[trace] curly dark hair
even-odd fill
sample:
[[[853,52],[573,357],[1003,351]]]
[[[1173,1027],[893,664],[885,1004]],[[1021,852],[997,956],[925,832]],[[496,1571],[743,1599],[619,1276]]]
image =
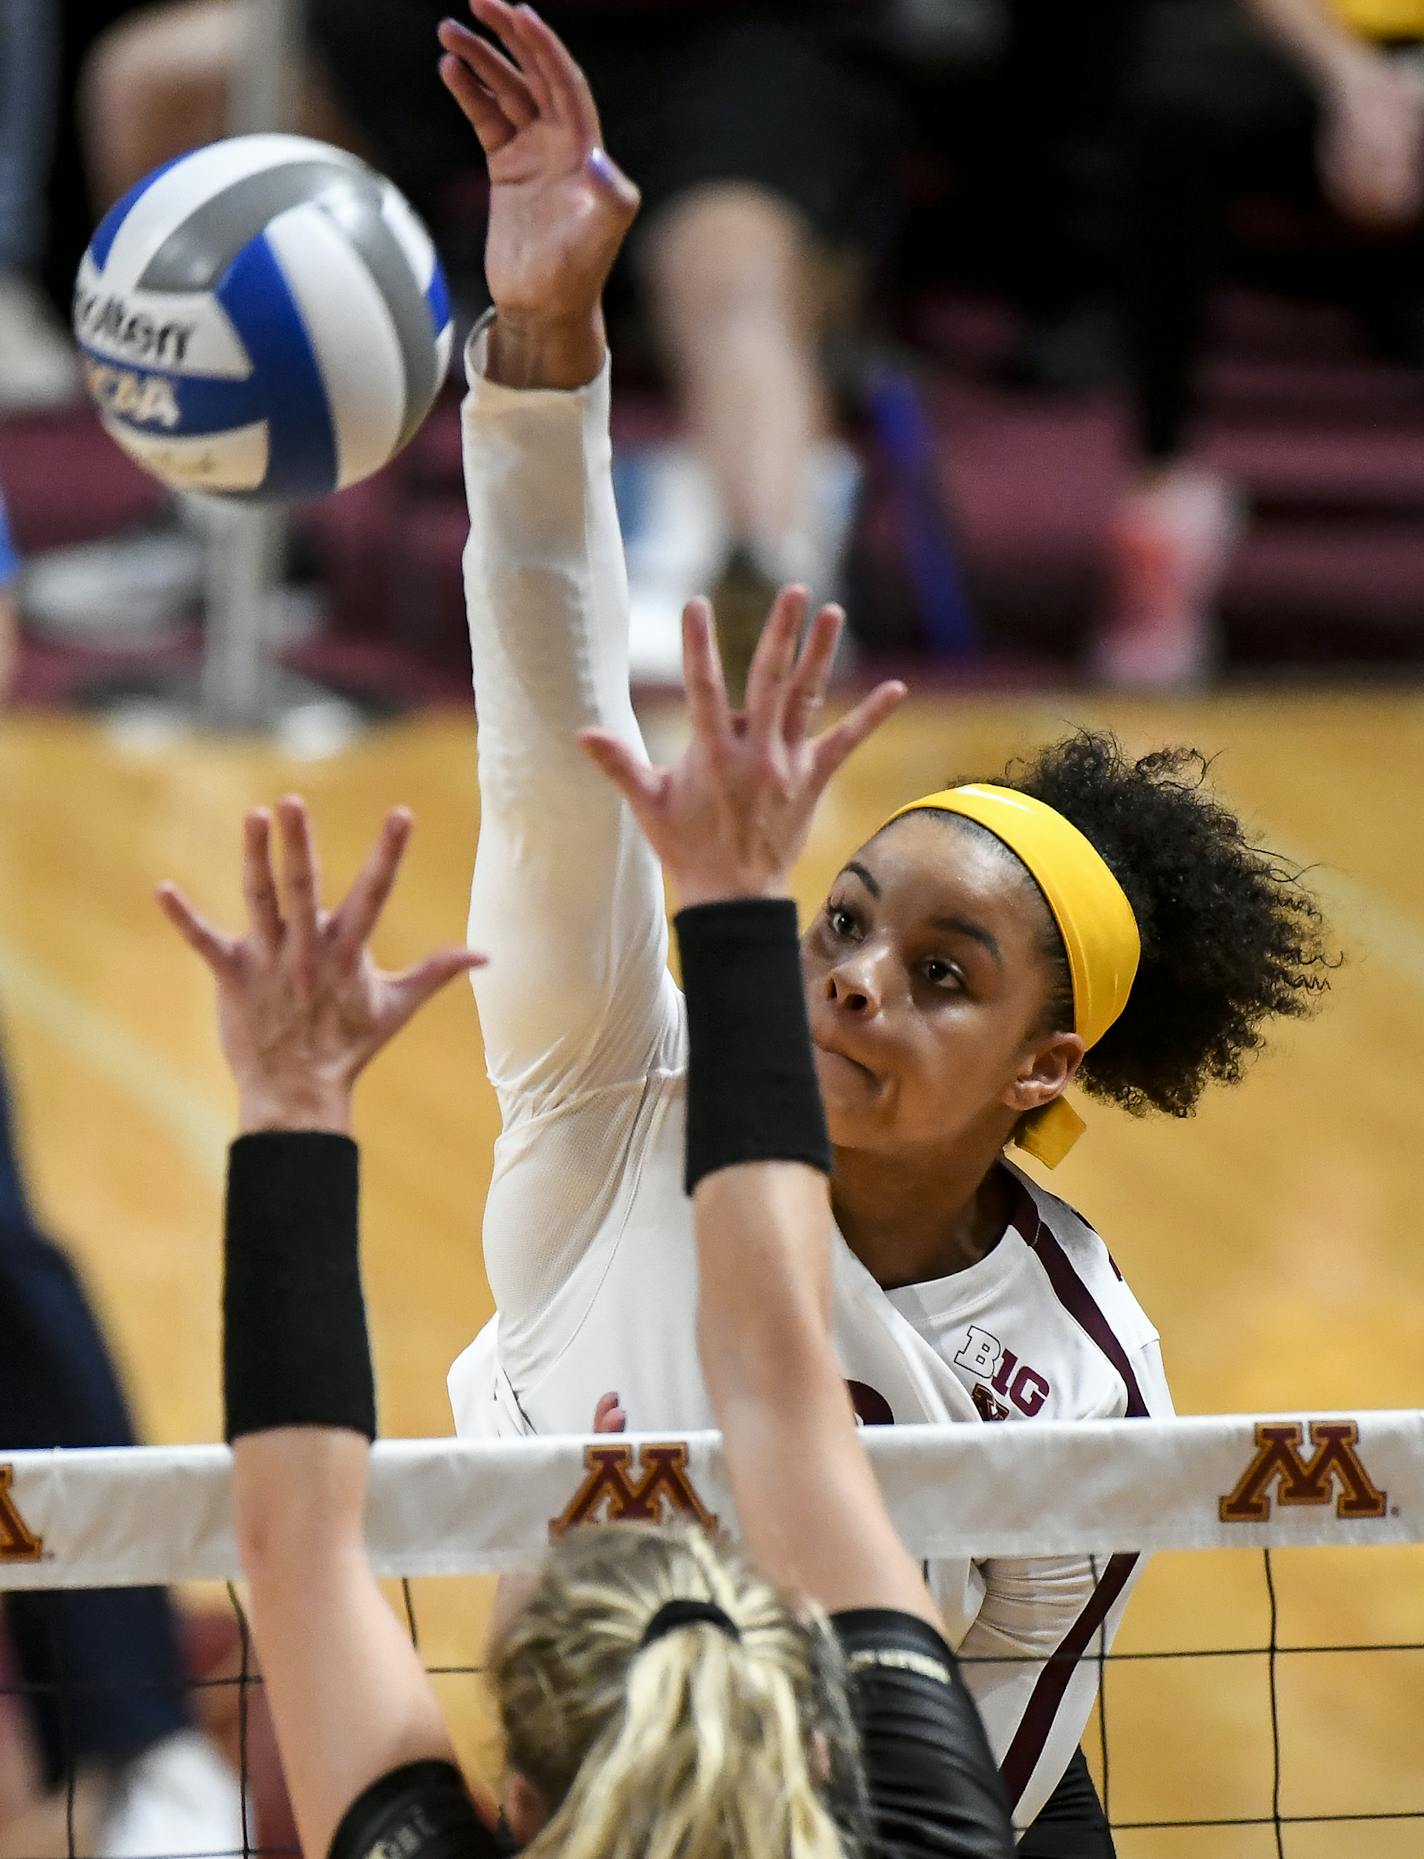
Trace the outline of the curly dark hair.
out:
[[[996,782],[1037,798],[1065,816],[1089,839],[1122,885],[1137,917],[1142,943],[1141,964],[1125,1011],[1083,1061],[1079,1079],[1087,1092],[1138,1115],[1154,1109],[1177,1117],[1191,1114],[1208,1083],[1237,1083],[1249,1058],[1264,1044],[1263,1023],[1274,1016],[1300,1017],[1312,1011],[1340,959],[1325,948],[1322,914],[1301,881],[1302,872],[1281,857],[1250,843],[1242,824],[1206,787],[1210,761],[1196,748],[1163,748],[1134,761],[1111,734],[1082,731],[1011,764]],[[1053,931],[1048,952],[1060,977],[1049,1007],[1060,1025],[1072,1023],[1072,985],[1061,941]]]

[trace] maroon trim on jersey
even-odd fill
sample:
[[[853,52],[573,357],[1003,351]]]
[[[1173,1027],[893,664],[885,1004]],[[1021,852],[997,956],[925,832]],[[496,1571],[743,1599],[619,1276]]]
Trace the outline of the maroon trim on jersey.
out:
[[[1040,1674],[1000,1770],[1012,1808],[1016,1807],[1043,1753],[1065,1693],[1079,1659],[1121,1595],[1139,1559],[1134,1553],[1113,1554],[1088,1603]],[[1034,1250],[1060,1303],[1107,1358],[1121,1378],[1127,1392],[1127,1417],[1147,1417],[1148,1409],[1128,1356],[1105,1316],[1044,1219],[1025,1183],[1016,1178],[1018,1192],[1010,1219],[1027,1244]]]
[[[1090,1600],[1040,1674],[1026,1710],[1001,1765],[1001,1774],[1012,1810],[1016,1808],[1043,1753],[1065,1693],[1079,1659],[1121,1595],[1139,1559],[1135,1552],[1112,1555]]]
[[[1125,1417],[1147,1417],[1149,1411],[1128,1356],[1101,1309],[1044,1220],[1027,1188],[1019,1181],[1019,1196],[1011,1217],[1016,1228],[1039,1259],[1059,1301],[1110,1362],[1123,1381],[1128,1398]]]

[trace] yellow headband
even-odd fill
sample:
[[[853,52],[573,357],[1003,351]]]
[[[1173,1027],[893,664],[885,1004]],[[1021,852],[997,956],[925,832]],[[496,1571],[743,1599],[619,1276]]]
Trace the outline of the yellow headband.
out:
[[[1069,964],[1074,1002],[1074,1028],[1089,1049],[1098,1042],[1126,1006],[1140,957],[1140,936],[1132,907],[1118,882],[1090,841],[1060,813],[1033,797],[999,786],[975,784],[930,794],[894,812],[884,826],[914,811],[939,811],[961,815],[983,826],[1016,854],[1038,884],[1061,935]],[[1061,1096],[1021,1121],[1015,1143],[1052,1168],[1066,1155],[1084,1129],[1083,1119]]]

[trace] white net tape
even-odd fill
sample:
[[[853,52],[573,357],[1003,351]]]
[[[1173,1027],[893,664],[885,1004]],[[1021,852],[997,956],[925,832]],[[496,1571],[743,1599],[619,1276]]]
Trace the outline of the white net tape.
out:
[[[1424,1851],[1424,1805],[1418,1794],[1418,1698],[1424,1695],[1424,1594],[1417,1545],[1424,1542],[1424,1411],[868,1429],[865,1440],[904,1540],[926,1558],[1093,1557],[1100,1575],[1124,1551],[1252,1549],[1251,1556],[1169,1555],[1150,1563],[1117,1646],[1095,1633],[1047,1662],[1091,1662],[1100,1691],[1086,1741],[1121,1859],[1415,1859]],[[488,1587],[417,1578],[484,1574],[534,1561],[560,1525],[621,1519],[665,1521],[691,1513],[737,1531],[717,1435],[380,1442],[375,1449],[367,1535],[378,1572],[399,1578],[403,1609],[459,1743],[478,1767],[487,1725],[477,1675]],[[0,1453],[0,1591],[181,1586],[189,1636],[228,1632],[227,1653],[190,1658],[186,1685],[244,1779],[243,1856],[290,1854],[295,1841],[237,1588],[226,1448],[198,1447]],[[39,1606],[49,1620],[53,1655],[35,1670],[0,1672],[0,1707],[56,1713],[67,1739],[91,1697],[117,1710],[155,1679],[88,1657],[65,1610],[123,1597],[30,1593],[7,1598],[6,1612]],[[61,1836],[5,1852],[77,1856],[109,1849],[86,1840],[70,1765]],[[230,1583],[225,1598],[200,1587],[211,1579]]]
[[[867,1444],[899,1530],[917,1556],[1042,1556],[1175,1549],[1392,1545],[1424,1543],[1424,1410],[1062,1423],[1026,1422],[992,1428],[900,1427],[867,1430]],[[530,1564],[558,1522],[666,1519],[693,1509],[737,1530],[717,1434],[699,1432],[678,1440],[664,1435],[461,1442],[448,1439],[379,1442],[374,1449],[368,1540],[378,1573],[408,1576],[475,1574]],[[0,1453],[0,1589],[141,1585],[238,1576],[229,1509],[230,1454],[220,1446]]]

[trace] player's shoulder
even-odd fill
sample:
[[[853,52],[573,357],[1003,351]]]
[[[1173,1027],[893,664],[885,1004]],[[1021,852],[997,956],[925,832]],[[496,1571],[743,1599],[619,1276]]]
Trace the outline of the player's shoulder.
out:
[[[1105,1347],[1109,1335],[1129,1355],[1158,1341],[1158,1332],[1132,1291],[1101,1234],[1074,1206],[1010,1164],[1019,1197],[1013,1221],[1031,1251],[1065,1313],[1098,1347]]]

